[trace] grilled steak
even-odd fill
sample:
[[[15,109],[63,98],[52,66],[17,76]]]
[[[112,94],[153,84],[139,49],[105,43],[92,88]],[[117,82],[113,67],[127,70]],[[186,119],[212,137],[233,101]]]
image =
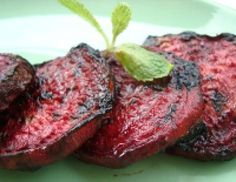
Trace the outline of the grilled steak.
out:
[[[201,85],[201,90],[205,104],[205,107],[203,117],[203,122],[205,126],[195,129],[198,132],[191,132],[194,136],[189,135],[181,140],[173,147],[168,150],[168,152],[187,157],[203,160],[223,160],[232,158],[236,153],[236,71],[236,39],[235,35],[229,34],[223,34],[213,37],[205,35],[201,35],[191,32],[185,32],[177,35],[167,35],[160,37],[150,37],[146,40],[145,45],[150,46],[152,50],[160,51],[167,51],[172,52],[184,59],[197,63],[199,65],[202,78]]]
[[[0,111],[2,111],[8,108],[11,103],[19,96],[26,92],[32,83],[34,79],[34,70],[33,68],[26,60],[19,56],[11,54],[0,54]]]
[[[109,67],[105,60],[100,56],[99,52],[84,44],[81,44],[77,47],[72,49],[67,56],[58,58],[38,66],[37,65],[36,76],[39,81],[39,87],[33,93],[25,95],[24,98],[18,99],[14,106],[19,110],[15,110],[15,114],[10,116],[7,120],[7,124],[0,129],[0,146],[0,166],[6,168],[13,169],[36,168],[62,158],[70,154],[94,134],[101,124],[102,116],[111,109],[112,105],[113,91],[113,83],[110,74]]]
[[[151,83],[141,83],[131,78],[116,61],[111,60],[110,65],[118,87],[117,99],[112,111],[111,118],[111,123],[100,129],[98,133],[77,151],[76,154],[80,159],[93,163],[109,167],[122,167],[151,155],[174,143],[178,139],[186,134],[191,126],[197,122],[202,112],[203,106],[199,88],[199,74],[197,66],[195,64],[176,58],[171,55],[167,55],[167,59],[171,60],[175,67],[172,73],[171,78]]]

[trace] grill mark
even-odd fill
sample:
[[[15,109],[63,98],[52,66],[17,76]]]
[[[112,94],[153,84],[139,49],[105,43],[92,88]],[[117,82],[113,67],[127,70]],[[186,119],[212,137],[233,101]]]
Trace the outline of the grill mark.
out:
[[[193,146],[196,141],[203,137],[204,138],[208,137],[207,136],[208,130],[206,125],[201,121],[200,122],[191,128],[188,134],[179,140],[176,144],[176,146],[180,147],[182,151],[188,151],[188,152],[193,150]],[[170,149],[171,151],[171,148]]]
[[[234,129],[234,125],[229,123],[236,122],[235,117],[232,105],[228,105],[228,103],[231,103],[231,96],[229,92],[220,91],[225,89],[220,87],[219,90],[215,90],[208,92],[207,99],[208,100],[204,102],[209,104],[212,109],[210,110],[215,114],[211,116],[216,118],[210,120],[210,125],[208,129],[209,131],[208,136],[204,135],[200,135],[199,139],[192,143],[193,149],[189,152],[185,152],[181,149],[185,147],[174,147],[170,153],[192,158],[203,160],[227,160],[231,158],[236,154],[234,145],[228,140],[233,140],[235,136],[229,136],[226,132]],[[231,44],[230,49],[232,46],[236,46],[236,36],[232,34],[228,33],[223,33],[216,36],[202,35],[197,34],[193,32],[184,32],[179,34],[168,34],[160,37],[156,36],[149,36],[145,42],[145,46],[155,46],[151,49],[158,51],[163,48],[164,50],[166,47],[161,47],[160,43],[167,42],[167,48],[180,56],[187,57],[191,61],[196,61],[200,63],[206,61],[208,54],[215,54],[209,46],[207,42],[214,42],[218,45],[217,49],[222,46],[222,51],[228,47],[224,46]],[[218,132],[218,137],[222,137],[220,142],[217,138],[209,139],[212,135],[210,131],[214,130],[213,133],[217,133],[222,124],[228,128],[223,129],[222,133]],[[204,75],[203,80],[212,80],[215,75],[209,75],[209,77]],[[177,42],[174,45],[171,41],[177,39],[180,43],[179,47]],[[190,41],[198,42],[198,44],[191,48],[192,42]],[[235,55],[232,51],[228,52],[229,56],[235,57]],[[194,47],[199,46],[195,49],[200,51],[198,52],[194,52]],[[186,49],[180,46],[185,43]],[[211,57],[212,62],[217,61],[217,60]],[[231,67],[235,67],[235,64],[231,62]],[[232,77],[227,78],[232,80],[236,77]],[[214,123],[215,128],[210,126]],[[171,48],[176,46],[176,50]],[[214,146],[209,146],[208,142],[212,145]],[[225,136],[230,138],[224,139]],[[221,46],[221,41],[223,41]],[[206,124],[208,121],[206,119]],[[190,51],[188,51],[190,47]],[[208,115],[209,113],[205,113]],[[215,141],[208,141],[213,140]]]
[[[188,129],[195,123],[202,113],[203,103],[200,94],[199,81],[199,77],[194,74],[199,75],[198,67],[192,63],[187,63],[181,59],[177,59],[174,55],[163,53],[163,55],[175,65],[171,76],[165,79],[150,83],[143,83],[132,79],[115,60],[111,61],[112,71],[119,87],[117,100],[110,115],[109,124],[105,126],[86,144],[76,152],[76,156],[83,160],[109,167],[122,167],[153,154],[165,148],[187,133]],[[179,115],[183,114],[181,109],[182,101],[187,109],[182,118],[187,118],[180,121],[176,121]],[[177,80],[175,76],[179,72],[186,72],[179,74]],[[188,76],[191,80],[187,81]],[[188,99],[190,97],[193,99]]]
[[[214,91],[211,96],[211,98],[212,104],[216,112],[220,113],[222,110],[222,108],[227,101],[227,98],[221,93],[217,90],[214,90]]]
[[[1,145],[0,166],[6,168],[15,169],[30,168],[37,167],[51,163],[62,158],[71,153],[95,133],[102,123],[101,116],[110,110],[112,102],[108,99],[113,99],[113,82],[111,79],[109,68],[106,62],[98,55],[93,56],[93,49],[84,44],[73,49],[67,56],[43,63],[42,65],[37,65],[37,77],[40,87],[31,92],[29,96],[24,96],[17,100],[11,109],[14,114],[7,117],[8,124],[5,129],[0,130],[0,142],[4,141]],[[90,71],[87,72],[87,77],[81,79],[78,74],[74,75],[73,69],[79,61],[86,63],[87,68],[96,67],[94,70],[98,70],[100,80],[94,79],[89,82],[86,78],[91,75],[91,78],[96,78],[97,74]],[[85,80],[88,86],[91,81],[93,86],[91,93],[86,90],[80,94],[78,94],[80,83]],[[41,131],[46,133],[37,135],[38,139],[25,141],[24,135],[33,136]],[[76,82],[67,85],[66,79],[71,79],[71,75],[77,77]],[[63,76],[59,77],[61,84],[51,85],[51,83],[57,82],[58,77],[55,76],[57,71]],[[80,108],[81,102],[85,105],[82,112],[90,112],[83,114],[78,114]],[[68,70],[69,74],[65,74],[64,68]],[[25,125],[30,130],[23,130]],[[102,60],[95,60],[94,57],[98,57]],[[105,95],[105,99],[99,101]],[[72,91],[77,93],[72,95]],[[60,89],[64,92],[59,93]],[[75,123],[70,124],[71,120]],[[67,95],[75,97],[67,97]],[[96,55],[99,53],[95,51]],[[67,98],[69,100],[62,100]],[[11,140],[13,144],[8,141]],[[84,76],[83,72],[80,73]],[[102,95],[100,98],[98,95]],[[67,63],[69,67],[67,68]],[[107,102],[109,107],[107,107]],[[0,115],[1,120],[2,115]]]
[[[169,121],[170,121],[177,109],[177,108],[176,104],[171,104],[168,109],[167,113],[164,118],[164,122],[167,123]]]
[[[194,87],[197,87],[199,84],[200,80],[199,71],[198,73],[198,68],[195,63],[183,61],[184,60],[178,60],[183,64],[176,64],[175,67],[177,67],[173,70],[172,77],[173,77],[172,81],[172,85],[175,86],[176,89],[181,90],[183,87],[184,86],[189,90]],[[184,71],[181,71],[182,70]]]
[[[54,98],[53,97],[53,93],[49,92],[44,91],[46,92],[41,93],[41,98],[46,100]]]

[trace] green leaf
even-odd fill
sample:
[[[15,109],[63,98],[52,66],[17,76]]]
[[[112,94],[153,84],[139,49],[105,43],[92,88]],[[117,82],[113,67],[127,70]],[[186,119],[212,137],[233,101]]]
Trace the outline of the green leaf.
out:
[[[59,0],[60,3],[69,9],[73,12],[80,16],[82,18],[89,23],[101,34],[105,41],[108,49],[110,46],[108,38],[104,32],[100,25],[96,19],[92,14],[82,3],[77,0]]]
[[[115,44],[115,42],[119,34],[123,32],[127,27],[131,19],[132,12],[131,11],[130,7],[125,3],[119,3],[115,8],[113,11],[112,16],[112,23],[113,29],[112,31],[113,35],[112,44],[112,48]]]
[[[115,50],[115,56],[118,61],[122,64],[125,69],[131,76],[140,81],[152,81],[156,79],[168,76],[173,68],[173,66],[165,57],[161,55],[147,50],[135,44],[123,44]]]
[[[131,11],[128,5],[124,3],[119,3],[115,8],[112,14],[113,36],[112,43],[111,45],[106,35],[101,27],[98,22],[86,7],[82,3],[77,0],[60,0],[58,1],[92,25],[103,37],[107,45],[107,53],[115,51],[115,56],[129,74],[136,79],[142,81],[152,81],[152,80],[168,76],[173,68],[173,65],[168,62],[165,57],[159,54],[151,52],[137,45],[133,44],[125,44],[121,46],[114,50],[113,48],[115,44],[117,38],[127,27],[131,19]]]

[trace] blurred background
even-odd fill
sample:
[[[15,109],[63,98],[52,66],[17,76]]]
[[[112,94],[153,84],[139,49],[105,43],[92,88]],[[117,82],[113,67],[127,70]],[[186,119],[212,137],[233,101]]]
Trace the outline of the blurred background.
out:
[[[0,0],[0,25],[1,29],[0,40],[0,51],[13,52],[21,54],[36,61],[41,59],[52,58],[57,55],[63,54],[67,51],[68,47],[72,47],[80,42],[86,42],[100,49],[104,49],[104,42],[93,28],[86,23],[77,16],[58,3],[58,0],[39,0],[35,1],[29,0]],[[125,33],[118,38],[118,43],[129,42],[133,42],[141,44],[148,35],[160,35],[168,33],[178,33],[184,31],[195,31],[199,33],[214,35],[223,32],[227,32],[236,33],[236,27],[233,22],[236,20],[236,0],[142,0],[81,0],[99,19],[99,21],[110,36],[111,30],[110,18],[113,7],[120,1],[128,2],[133,10],[133,15],[132,22]],[[61,39],[62,36],[67,38]]]
[[[113,7],[116,3],[121,1],[128,2],[131,6],[133,10],[133,16],[134,20],[139,21],[143,21],[149,23],[153,23],[166,25],[171,26],[183,26],[187,28],[193,28],[203,24],[210,20],[213,16],[217,9],[214,5],[219,4],[217,5],[227,6],[231,8],[236,8],[236,0],[147,0],[95,0],[80,0],[95,14],[101,16],[109,16]],[[57,0],[42,0],[38,1],[26,0],[21,1],[21,6],[19,6],[19,0],[1,0],[0,11],[0,17],[8,17],[21,16],[40,14],[57,14],[68,13],[68,11],[57,3]],[[17,11],[13,11],[15,7],[17,7]],[[228,16],[225,20],[227,21]]]

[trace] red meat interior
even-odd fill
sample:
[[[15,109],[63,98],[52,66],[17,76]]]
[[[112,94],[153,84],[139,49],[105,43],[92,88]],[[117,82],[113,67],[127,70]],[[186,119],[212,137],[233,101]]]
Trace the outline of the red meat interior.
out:
[[[213,153],[221,152],[223,149],[236,151],[235,142],[231,142],[236,139],[236,66],[236,47],[235,43],[228,41],[221,37],[211,38],[207,37],[195,38],[188,40],[184,40],[178,36],[172,36],[168,37],[158,38],[158,46],[153,46],[152,49],[159,51],[169,51],[174,53],[178,56],[187,60],[198,62],[202,79],[201,88],[205,102],[206,102],[203,119],[208,128],[208,141],[196,141],[194,150],[199,152],[207,150]]]
[[[106,163],[106,160],[102,159],[103,157],[117,160],[130,151],[133,155],[129,162],[136,158],[136,160],[140,158],[135,153],[140,151],[138,155],[142,156],[142,157],[151,155],[167,145],[172,143],[180,137],[186,134],[189,127],[196,123],[201,112],[201,101],[197,87],[193,88],[189,91],[184,88],[179,90],[170,86],[166,87],[162,90],[156,89],[149,85],[145,85],[134,80],[125,72],[121,66],[114,64],[112,66],[112,71],[115,76],[120,91],[117,94],[117,99],[112,111],[112,123],[104,127],[97,133],[95,137],[88,142],[82,149],[82,153],[92,158],[99,163]],[[121,160],[119,165],[127,162]],[[146,149],[139,151],[143,146]],[[151,145],[148,145],[153,142],[155,142]],[[156,148],[157,146],[161,148]]]
[[[108,83],[107,68],[92,57],[84,50],[74,50],[72,54],[70,54],[66,57],[56,59],[41,66],[37,69],[37,77],[39,81],[40,88],[30,95],[27,95],[27,101],[22,103],[18,103],[13,113],[16,113],[7,117],[8,123],[0,130],[1,142],[0,153],[3,154],[10,153],[14,153],[19,151],[44,147],[58,140],[75,127],[83,124],[99,111],[99,98],[103,97]]]

